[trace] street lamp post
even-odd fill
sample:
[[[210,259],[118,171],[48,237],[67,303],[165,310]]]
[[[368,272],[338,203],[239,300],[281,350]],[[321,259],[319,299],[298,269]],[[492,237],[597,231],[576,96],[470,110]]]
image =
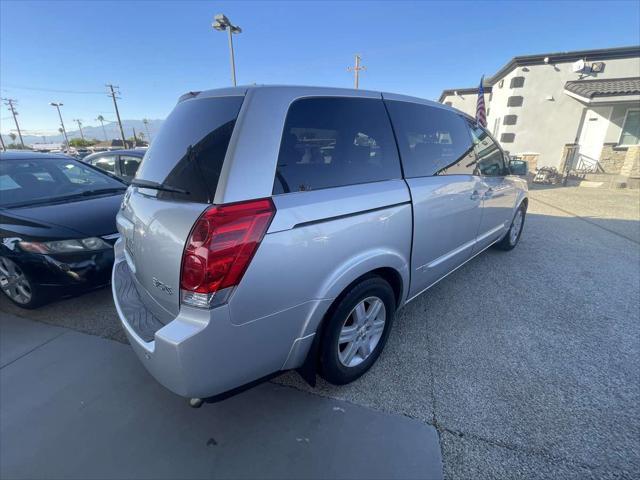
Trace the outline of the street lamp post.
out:
[[[61,127],[63,131],[64,136],[66,145],[67,145],[67,149],[68,151],[70,147],[66,131],[61,114],[60,107],[64,104],[60,102],[50,102],[50,105],[56,108],[59,115],[59,116]]]
[[[231,73],[233,86],[236,86],[236,81],[235,64],[233,42],[232,38],[233,34],[238,34],[242,32],[242,29],[238,26],[232,24],[227,17],[223,14],[218,14],[214,17],[214,21],[212,24],[213,28],[218,31],[228,31],[228,39],[229,43],[230,55]]]

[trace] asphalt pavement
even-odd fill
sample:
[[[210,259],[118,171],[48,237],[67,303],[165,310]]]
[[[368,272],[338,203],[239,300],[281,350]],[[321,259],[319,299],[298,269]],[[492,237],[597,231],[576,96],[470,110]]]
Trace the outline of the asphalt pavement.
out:
[[[640,198],[638,192],[596,191],[567,188],[531,192],[531,200],[521,243],[513,252],[487,251],[458,270],[399,312],[387,347],[372,370],[355,383],[338,388],[322,382],[313,391],[292,372],[274,381],[319,395],[417,419],[438,429],[446,479],[509,478],[640,478],[640,244]],[[103,290],[51,305],[35,312],[20,312],[1,299],[0,310],[122,341],[108,290]]]
[[[168,478],[249,478],[434,479],[443,478],[437,429],[416,420],[302,392],[292,388],[267,383],[215,404],[207,404],[196,410],[189,407],[185,399],[175,396],[160,386],[144,369],[128,346],[109,340],[4,314],[0,321],[0,386],[0,479],[64,478],[91,479]]]

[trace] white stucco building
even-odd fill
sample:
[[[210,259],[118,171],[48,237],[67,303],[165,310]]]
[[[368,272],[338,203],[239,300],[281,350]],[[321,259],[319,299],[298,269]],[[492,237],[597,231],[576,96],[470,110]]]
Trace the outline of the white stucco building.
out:
[[[574,167],[587,165],[600,172],[616,174],[639,171],[637,158],[640,140],[640,46],[522,56],[513,58],[494,75],[485,79],[485,100],[487,108],[487,126],[504,149],[515,155],[529,154],[532,170],[536,166],[553,166],[564,169],[565,162]],[[477,87],[444,90],[439,100],[475,117]]]

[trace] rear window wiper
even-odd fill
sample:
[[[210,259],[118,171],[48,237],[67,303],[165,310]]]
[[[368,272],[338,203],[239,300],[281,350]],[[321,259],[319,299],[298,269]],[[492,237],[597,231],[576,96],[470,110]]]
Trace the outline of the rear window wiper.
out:
[[[185,194],[187,195],[191,193],[187,191],[187,190],[161,183],[148,180],[138,179],[133,179],[130,184],[136,186],[143,188],[147,188],[160,191],[164,191]]]

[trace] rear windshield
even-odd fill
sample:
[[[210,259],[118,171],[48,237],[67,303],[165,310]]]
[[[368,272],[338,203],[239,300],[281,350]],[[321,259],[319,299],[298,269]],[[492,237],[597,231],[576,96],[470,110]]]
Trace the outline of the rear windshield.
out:
[[[62,158],[35,158],[31,159],[1,159],[0,164],[0,207],[6,208],[69,200],[75,198],[82,198],[101,195],[123,193],[126,188],[125,184],[75,160]]]
[[[187,191],[188,194],[158,191],[157,198],[167,198],[204,203],[212,203],[228,145],[244,97],[238,96],[213,98],[191,99],[180,102],[166,119],[160,131],[147,151],[136,175],[136,179],[146,180]]]

